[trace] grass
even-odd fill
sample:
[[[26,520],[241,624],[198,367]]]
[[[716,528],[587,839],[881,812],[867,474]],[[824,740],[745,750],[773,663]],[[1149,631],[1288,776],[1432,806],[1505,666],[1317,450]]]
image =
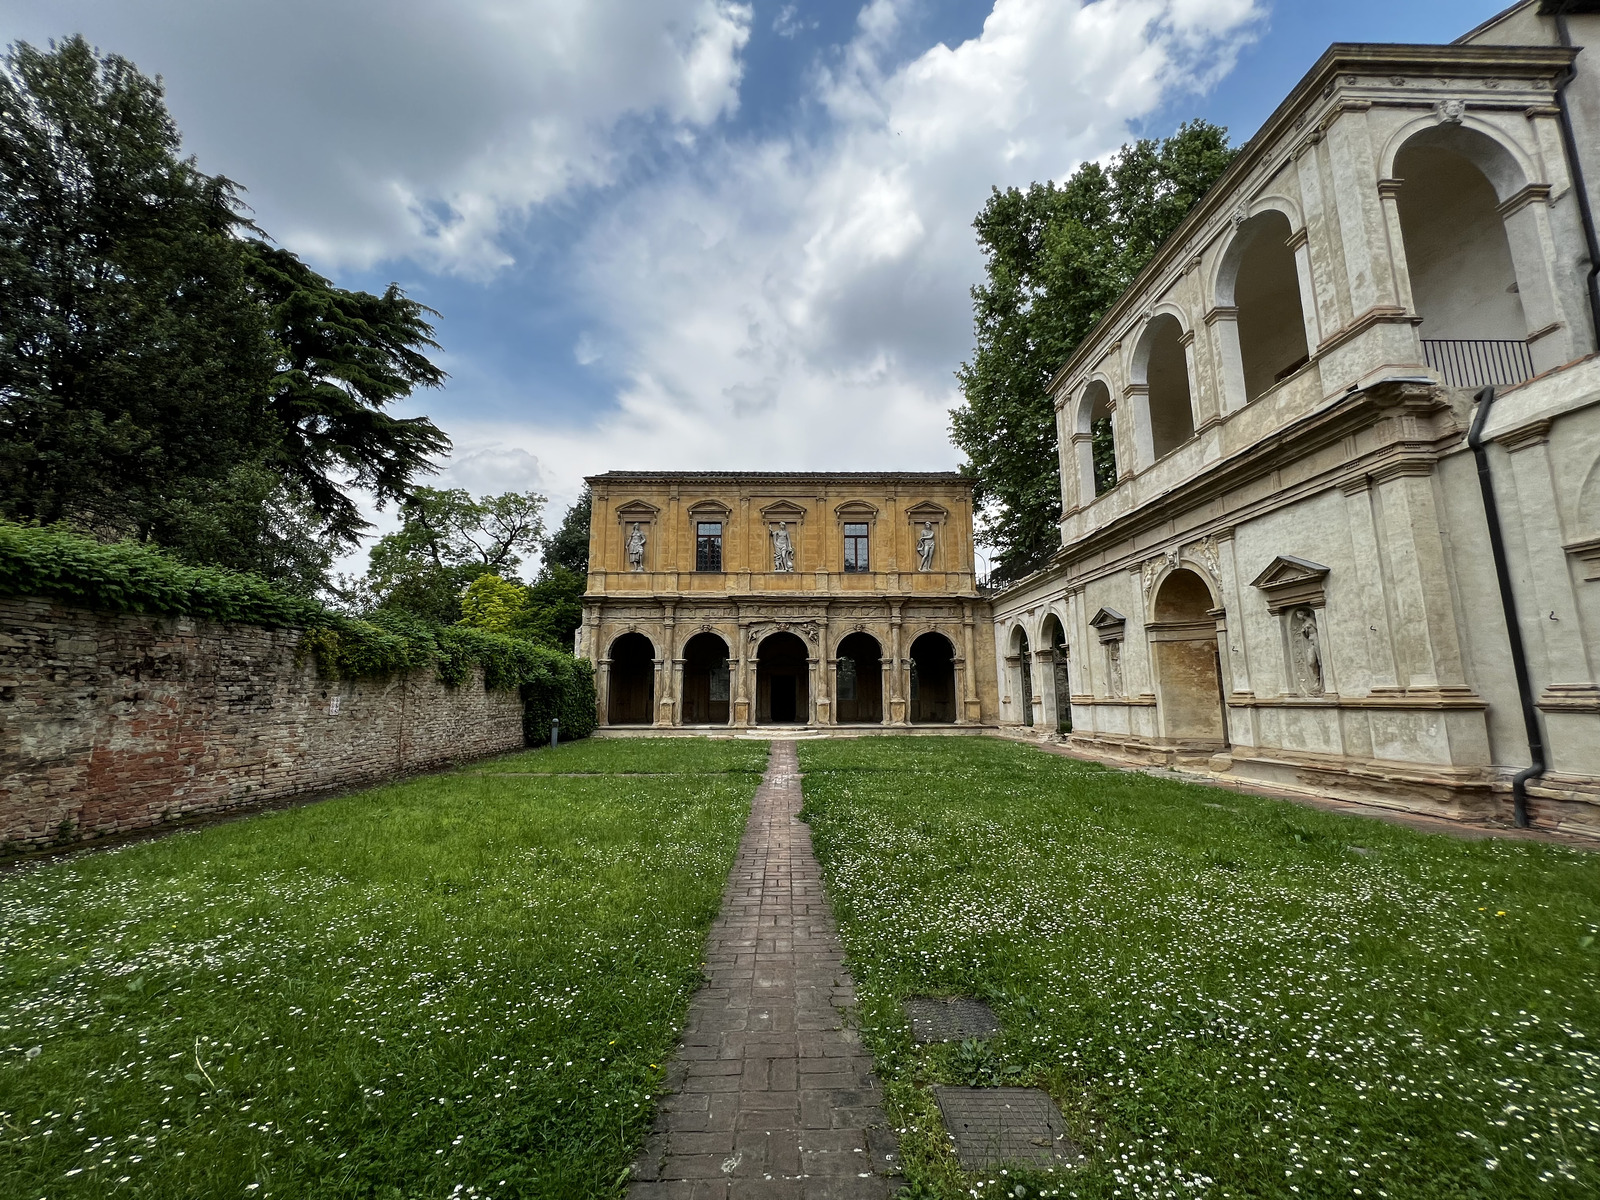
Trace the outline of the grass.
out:
[[[617,739],[589,739],[565,743],[556,747],[523,751],[472,764],[463,770],[475,773],[523,773],[550,774],[571,773],[752,772],[759,776],[765,769],[769,747],[765,741],[689,738],[621,738]]]
[[[0,1197],[262,1197],[616,1196],[643,1134],[689,996],[700,980],[699,960],[758,778],[748,772],[657,777],[530,778],[448,774],[0,875]],[[523,757],[532,762],[581,764],[584,770],[635,770],[641,749],[630,742],[596,742]],[[727,771],[762,754],[763,746],[682,743],[670,749],[676,769]]]
[[[1085,1197],[1571,1197],[1600,1195],[1600,856],[1563,847],[1504,841],[1469,842],[1199,786],[1095,768],[994,739],[871,739],[800,743],[808,818],[860,993],[864,1033],[878,1060],[914,1196],[1057,1195]],[[1088,1161],[1057,1173],[966,1178],[957,1168],[931,1100],[932,1083],[1041,1085],[1056,1097]],[[992,1002],[1005,1030],[994,1042],[916,1049],[899,1005],[914,994],[974,994]]]

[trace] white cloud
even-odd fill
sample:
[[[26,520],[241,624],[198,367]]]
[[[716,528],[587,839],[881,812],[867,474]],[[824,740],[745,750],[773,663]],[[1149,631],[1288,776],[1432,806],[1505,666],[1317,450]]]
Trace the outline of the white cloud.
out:
[[[901,25],[906,0],[873,0],[860,13],[856,38],[814,85],[833,122],[820,141],[793,138],[717,144],[694,163],[628,195],[593,227],[580,255],[585,308],[604,315],[625,374],[619,410],[588,431],[508,426],[473,434],[532,446],[563,475],[614,468],[944,468],[959,458],[947,441],[948,411],[958,399],[952,370],[971,348],[969,288],[982,274],[970,224],[992,186],[1063,177],[1081,161],[1106,155],[1129,137],[1129,123],[1225,71],[1261,13],[1251,0],[997,0],[980,36],[952,48],[939,45],[898,66],[884,61]]]
[[[612,181],[629,146],[623,132],[629,122],[661,123],[670,135],[695,133],[735,108],[751,9],[730,0],[519,0],[278,0],[267,6],[240,0],[58,0],[47,7],[22,0],[0,0],[0,24],[10,37],[40,42],[74,32],[167,78],[171,106],[203,168],[251,184],[259,222],[283,243],[333,269],[407,257],[433,269],[482,278],[510,262],[499,235],[524,211],[577,188]]]

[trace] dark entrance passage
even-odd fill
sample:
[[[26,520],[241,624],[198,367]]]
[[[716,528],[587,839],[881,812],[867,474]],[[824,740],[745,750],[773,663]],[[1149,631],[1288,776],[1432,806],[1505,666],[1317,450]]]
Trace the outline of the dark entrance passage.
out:
[[[910,720],[912,724],[955,723],[954,651],[950,641],[940,634],[930,632],[917,637],[910,649]]]
[[[730,688],[729,655],[726,643],[715,633],[702,632],[691,638],[685,647],[681,723],[686,725],[703,724],[727,724],[730,716],[729,700]]]
[[[650,724],[652,720],[654,673],[654,647],[647,637],[638,633],[628,633],[616,639],[611,646],[609,684],[610,695],[608,719],[612,725],[631,725]]]
[[[840,642],[838,653],[835,720],[839,723],[882,723],[882,686],[881,647],[877,639],[864,632],[856,632],[849,635]]]
[[[757,724],[786,724],[805,723],[809,720],[808,651],[806,644],[793,633],[779,632],[769,636],[761,642],[757,652]]]
[[[1065,634],[1059,619],[1052,615],[1047,616],[1042,626],[1042,641],[1050,648],[1052,675],[1047,685],[1053,690],[1057,730],[1062,733],[1071,732],[1071,700],[1069,651],[1065,641]]]

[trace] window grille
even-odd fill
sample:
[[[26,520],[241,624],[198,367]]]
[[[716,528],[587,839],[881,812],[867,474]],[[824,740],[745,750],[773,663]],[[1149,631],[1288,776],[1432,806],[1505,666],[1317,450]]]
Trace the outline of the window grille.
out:
[[[722,522],[697,522],[696,571],[722,572]]]
[[[848,573],[865,572],[869,571],[869,546],[868,525],[864,523],[846,523],[844,527],[845,541],[845,561],[844,570]]]

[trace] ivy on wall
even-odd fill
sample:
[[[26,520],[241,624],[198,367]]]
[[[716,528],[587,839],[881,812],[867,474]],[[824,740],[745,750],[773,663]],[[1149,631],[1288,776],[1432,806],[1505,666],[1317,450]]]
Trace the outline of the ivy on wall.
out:
[[[531,745],[548,741],[550,719],[559,716],[563,737],[585,737],[596,724],[593,668],[588,662],[525,639],[459,626],[440,627],[397,613],[378,611],[367,621],[343,616],[316,602],[277,591],[255,576],[179,563],[152,546],[129,542],[106,543],[57,527],[26,526],[0,521],[0,595],[42,597],[97,611],[147,613],[304,631],[300,648],[311,655],[323,677],[341,679],[371,678],[432,667],[443,682],[455,687],[467,682],[475,668],[483,669],[485,687],[492,690],[520,689],[525,703],[525,725]]]

